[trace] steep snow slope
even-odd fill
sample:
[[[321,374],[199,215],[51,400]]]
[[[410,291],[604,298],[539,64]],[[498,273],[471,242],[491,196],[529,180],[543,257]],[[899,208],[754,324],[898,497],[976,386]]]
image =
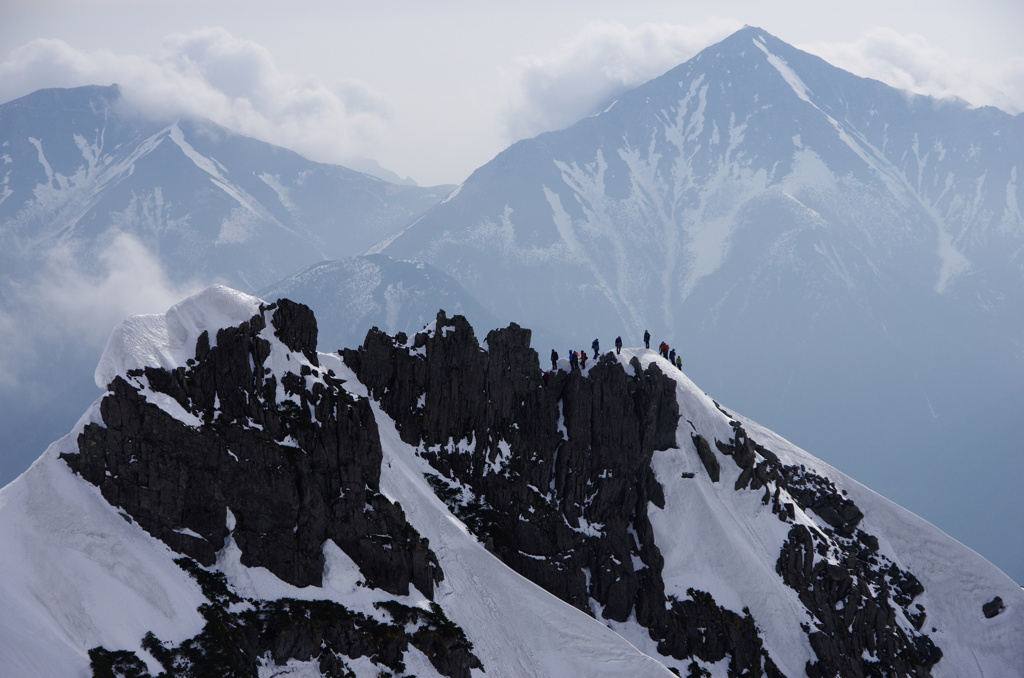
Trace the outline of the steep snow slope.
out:
[[[880,555],[914,573],[925,589],[919,601],[927,611],[925,626],[944,655],[933,671],[933,676],[1012,675],[1024,669],[1024,594],[1012,580],[980,556],[925,521],[884,498],[772,432],[739,414],[728,415],[684,375],[671,372],[668,363],[651,351],[636,351],[643,365],[658,360],[677,382],[682,414],[678,438],[683,441],[694,428],[709,439],[726,440],[734,435],[730,420],[739,420],[752,438],[779,456],[783,464],[801,466],[832,481],[843,495],[849,497],[864,513],[861,529],[880,538]],[[665,508],[652,510],[657,541],[665,558],[666,588],[683,595],[688,587],[706,590],[733,609],[748,605],[763,630],[770,652],[786,675],[801,675],[805,662],[814,658],[805,636],[797,632],[801,623],[814,623],[794,591],[784,586],[772,567],[789,530],[754,493],[732,490],[743,469],[723,462],[721,483],[711,483],[690,451],[672,450],[654,455],[654,468],[666,495]],[[1005,595],[1016,602],[1008,603],[1007,614],[985,620],[981,607],[996,595]],[[797,519],[813,529],[824,530],[829,525],[810,510]],[[911,622],[901,621],[907,633],[913,633]]]

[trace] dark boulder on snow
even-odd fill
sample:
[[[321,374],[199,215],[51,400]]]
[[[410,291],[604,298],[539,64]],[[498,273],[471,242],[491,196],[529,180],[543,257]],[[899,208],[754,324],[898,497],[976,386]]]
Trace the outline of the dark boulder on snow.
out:
[[[1004,608],[1004,604],[1002,598],[997,596],[983,605],[982,608],[983,613],[986,619],[990,619],[998,615]]]

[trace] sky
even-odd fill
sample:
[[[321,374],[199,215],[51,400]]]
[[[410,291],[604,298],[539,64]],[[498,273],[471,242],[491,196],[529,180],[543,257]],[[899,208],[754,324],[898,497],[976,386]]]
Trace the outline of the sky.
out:
[[[200,114],[239,132],[296,150],[311,159],[354,166],[365,157],[421,185],[458,184],[514,141],[568,126],[617,95],[666,71],[749,23],[849,71],[922,94],[962,97],[974,105],[995,105],[1013,114],[1024,110],[1024,3],[1019,0],[867,0],[857,3],[798,0],[723,0],[713,3],[672,0],[519,2],[388,0],[356,2],[337,0],[4,0],[0,12],[0,103],[42,88],[119,83],[129,103],[162,114]]]

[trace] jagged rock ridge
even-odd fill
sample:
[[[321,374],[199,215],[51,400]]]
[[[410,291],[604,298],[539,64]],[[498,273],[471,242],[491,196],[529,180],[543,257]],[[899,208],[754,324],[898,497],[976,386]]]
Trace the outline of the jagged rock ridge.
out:
[[[448,319],[442,311],[431,331],[393,338],[371,329],[359,350],[345,350],[344,359],[396,423],[405,441],[415,447],[436,473],[435,488],[501,560],[567,602],[604,619],[625,622],[632,617],[647,630],[662,655],[715,663],[729,658],[729,675],[782,675],[762,644],[757,624],[746,608],[742,614],[721,607],[710,593],[690,589],[687,601],[666,594],[661,572],[664,562],[646,511],[650,503],[663,509],[666,501],[650,463],[657,451],[677,447],[676,430],[680,414],[673,381],[653,363],[643,370],[636,356],[627,364],[608,352],[584,374],[577,370],[542,373],[527,331],[515,325],[488,333],[483,350],[463,317]],[[921,630],[927,613],[915,599],[924,590],[917,579],[879,553],[877,538],[857,528],[863,514],[831,481],[801,467],[784,465],[774,453],[750,439],[738,421],[732,421],[735,437],[715,444],[742,469],[733,490],[763,492],[763,501],[791,529],[774,566],[785,584],[795,590],[815,621],[806,630],[818,661],[806,667],[809,676],[868,675],[882,667],[891,675],[926,676],[943,654]],[[814,512],[827,526],[819,529],[797,522],[795,508]],[[693,448],[706,466],[716,460],[702,437],[694,433]],[[897,615],[914,622],[909,634],[897,621]],[[717,483],[717,468],[708,475]]]
[[[174,550],[212,568],[229,540],[240,549],[242,565],[265,568],[282,580],[298,587],[321,586],[325,562],[323,544],[330,539],[358,565],[369,586],[406,597],[412,585],[429,599],[443,575],[429,546],[407,522],[401,508],[380,494],[381,445],[372,411],[365,399],[352,397],[331,370],[321,369],[316,355],[317,323],[309,308],[281,299],[237,327],[220,328],[213,342],[206,330],[198,337],[194,359],[172,371],[151,367],[133,369],[113,380],[100,404],[101,422],[87,424],[78,438],[78,453],[60,456],[77,473],[99,487],[106,500]],[[429,613],[394,602],[383,607],[396,623],[390,626],[330,602],[244,601],[220,582],[217,595],[209,593],[209,574],[186,561],[182,565],[199,578],[211,603],[200,610],[208,622],[204,633],[178,648],[167,648],[153,636],[143,644],[171,675],[251,675],[262,656],[269,652],[275,664],[316,659],[324,676],[346,675],[341,657],[373,656],[392,671],[404,670],[401,659],[410,642],[425,651],[442,675],[465,677],[479,663],[461,631],[449,623],[438,606]],[[102,666],[142,669],[138,658],[96,648],[92,653],[95,676],[103,675]],[[265,333],[271,333],[287,351],[283,360],[305,357],[278,380],[269,363],[273,348]],[[168,396],[181,409],[178,418],[147,399],[157,394]],[[246,602],[256,613],[233,613],[227,605]]]
[[[0,592],[11,614],[0,618],[0,659],[35,677],[83,674],[86,651],[95,676],[251,676],[286,670],[313,676],[372,678],[384,673],[477,678],[483,675],[702,676],[941,676],[977,668],[1007,676],[1024,665],[1019,635],[1024,595],[1011,581],[971,552],[755,423],[720,406],[651,350],[627,348],[600,356],[585,369],[541,371],[529,331],[516,325],[490,332],[482,345],[465,319],[444,314],[412,338],[372,329],[359,349],[317,354],[317,322],[308,308],[282,299],[272,305],[217,286],[161,315],[132,318],[116,330],[96,373],[110,388],[72,433],[0,495],[0,566],[7,573]],[[107,593],[125,609],[116,626],[96,594]],[[59,637],[33,662],[24,649]]]

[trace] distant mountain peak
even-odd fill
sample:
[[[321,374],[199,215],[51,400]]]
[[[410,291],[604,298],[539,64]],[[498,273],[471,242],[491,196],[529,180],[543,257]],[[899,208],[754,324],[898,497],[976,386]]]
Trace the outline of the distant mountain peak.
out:
[[[969,464],[965,456],[949,450],[951,436],[970,446],[971,426],[957,413],[1019,406],[1024,364],[1014,338],[1021,336],[1024,278],[1017,253],[1024,247],[1024,183],[1018,179],[1024,136],[1019,117],[920,96],[842,70],[749,25],[664,74],[621,95],[613,104],[565,129],[518,142],[469,176],[458,193],[382,244],[380,251],[396,258],[422,259],[455,278],[493,314],[566,337],[640,337],[646,330],[684,348],[701,380],[728,392],[728,397],[818,444],[844,450],[833,459],[883,479],[894,462],[909,472],[911,455],[922,463],[936,445]],[[960,527],[957,536],[968,541],[978,534],[961,516],[985,494],[950,474],[941,480],[950,491],[974,495],[955,511],[912,487],[899,489]],[[1020,569],[1020,548],[1010,554],[999,529],[988,533],[987,548],[1004,551],[1003,566]],[[960,385],[950,389],[945,366],[955,365]],[[891,390],[884,408],[876,398],[879,383]],[[908,431],[927,431],[932,443],[925,445]],[[888,433],[868,435],[865,420]]]

